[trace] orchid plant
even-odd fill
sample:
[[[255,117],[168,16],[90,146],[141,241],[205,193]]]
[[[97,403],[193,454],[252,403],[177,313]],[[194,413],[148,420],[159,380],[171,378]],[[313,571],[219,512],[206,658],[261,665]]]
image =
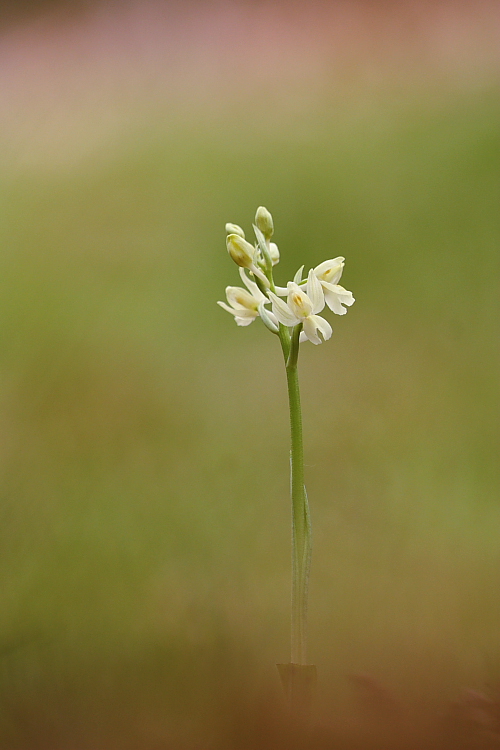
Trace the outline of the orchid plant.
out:
[[[226,243],[229,254],[238,267],[244,287],[226,286],[227,303],[219,301],[218,305],[234,316],[237,326],[248,326],[259,318],[267,329],[279,338],[286,368],[290,415],[291,437],[292,573],[291,664],[278,666],[284,684],[293,705],[294,680],[300,682],[300,672],[307,669],[307,609],[308,583],[312,548],[309,506],[304,481],[304,466],[301,407],[297,364],[300,344],[306,341],[319,345],[332,337],[332,328],[329,322],[319,314],[327,307],[336,315],[343,315],[354,302],[353,294],[338,284],[344,268],[344,257],[324,261],[308,271],[307,277],[303,279],[303,265],[285,287],[275,285],[273,271],[280,258],[278,247],[271,239],[274,233],[273,219],[269,211],[261,206],[257,210],[253,227],[256,239],[255,245],[247,241],[243,229],[235,224],[226,224]]]

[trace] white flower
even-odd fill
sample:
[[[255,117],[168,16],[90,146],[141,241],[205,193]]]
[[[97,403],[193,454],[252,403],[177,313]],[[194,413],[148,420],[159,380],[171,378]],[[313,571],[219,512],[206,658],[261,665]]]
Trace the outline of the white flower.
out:
[[[341,305],[351,306],[355,301],[352,294],[337,283],[339,281],[342,274],[345,259],[340,256],[337,258],[325,261],[318,265],[314,270],[314,274],[318,279],[322,287],[326,304],[334,313],[342,315],[348,311]]]
[[[341,256],[334,259],[326,260],[314,268],[314,273],[321,283],[323,281],[330,283],[335,284],[340,280],[345,262],[345,258]]]
[[[220,301],[217,303],[225,310],[234,315],[237,325],[242,326],[246,326],[252,323],[255,318],[259,316],[259,304],[270,301],[260,290],[256,283],[250,280],[247,276],[243,268],[239,268],[240,275],[248,291],[245,288],[228,286],[225,291],[229,305]]]
[[[269,296],[271,300],[273,313],[282,324],[288,326],[294,326],[302,323],[304,336],[314,344],[319,344],[331,337],[332,329],[329,323],[323,318],[316,314],[324,308],[325,301],[322,287],[312,268],[309,273],[305,293],[296,282],[288,282],[287,288],[288,294],[286,303],[270,291]],[[321,337],[317,334],[319,330]]]

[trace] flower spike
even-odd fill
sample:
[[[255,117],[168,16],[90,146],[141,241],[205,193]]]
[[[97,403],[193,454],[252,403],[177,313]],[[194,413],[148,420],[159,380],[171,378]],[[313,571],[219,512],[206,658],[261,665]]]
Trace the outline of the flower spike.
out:
[[[274,225],[271,213],[261,205],[256,211],[254,228],[257,240],[255,247],[246,240],[244,231],[238,224],[226,223],[227,249],[231,257],[238,266],[242,280],[246,288],[226,287],[227,304],[222,302],[217,303],[233,315],[238,326],[248,326],[256,317],[261,317],[266,327],[274,333],[279,332],[278,324],[290,328],[301,325],[299,342],[307,340],[318,345],[332,337],[331,325],[319,314],[326,306],[337,315],[344,315],[355,300],[351,292],[339,285],[346,259],[341,256],[324,261],[309,271],[306,281],[302,278],[304,266],[299,268],[294,277],[284,288],[274,284],[273,269],[281,258],[277,245],[269,240],[274,235]],[[264,306],[271,302],[271,311]]]

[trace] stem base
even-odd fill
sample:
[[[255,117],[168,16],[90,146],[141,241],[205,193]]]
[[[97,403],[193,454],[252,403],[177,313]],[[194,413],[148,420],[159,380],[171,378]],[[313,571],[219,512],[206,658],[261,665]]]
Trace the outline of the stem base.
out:
[[[316,692],[317,678],[317,670],[316,665],[288,663],[288,664],[276,664],[278,670],[290,710],[291,716],[296,722],[304,726],[309,724],[311,720],[313,704]]]

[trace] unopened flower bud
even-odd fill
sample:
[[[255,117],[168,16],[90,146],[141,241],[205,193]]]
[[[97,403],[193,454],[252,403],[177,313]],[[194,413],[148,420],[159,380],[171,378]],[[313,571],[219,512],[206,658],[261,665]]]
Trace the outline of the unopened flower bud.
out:
[[[226,234],[236,234],[243,238],[244,239],[245,238],[245,234],[243,229],[238,225],[231,223],[226,223],[225,228]]]
[[[273,221],[271,213],[264,207],[260,206],[257,210],[256,214],[255,221],[256,226],[260,229],[266,239],[269,240],[273,234],[274,230]]]
[[[269,245],[269,253],[272,263],[273,266],[277,264],[280,259],[280,255],[277,244],[272,242]]]
[[[227,249],[234,262],[239,266],[245,268],[249,268],[253,265],[255,252],[255,248],[241,236],[235,233],[230,233],[226,239]]]

